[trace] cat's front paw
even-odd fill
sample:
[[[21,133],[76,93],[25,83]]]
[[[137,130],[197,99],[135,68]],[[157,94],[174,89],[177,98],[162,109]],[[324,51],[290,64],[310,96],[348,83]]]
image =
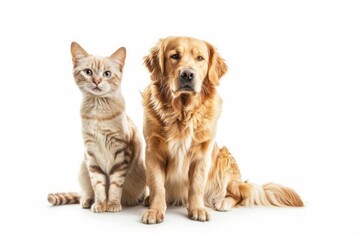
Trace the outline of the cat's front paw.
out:
[[[210,215],[207,209],[203,208],[199,208],[195,209],[188,209],[188,215],[191,220],[200,221],[204,222],[205,221],[209,221],[210,219]]]
[[[91,207],[91,211],[95,213],[97,213],[106,212],[107,208],[106,202],[95,202]]]
[[[152,209],[148,209],[143,215],[141,221],[146,224],[152,224],[159,223],[163,222],[164,218],[164,212],[158,210]]]
[[[121,206],[120,202],[108,202],[107,205],[107,212],[120,212],[122,209],[122,204]]]

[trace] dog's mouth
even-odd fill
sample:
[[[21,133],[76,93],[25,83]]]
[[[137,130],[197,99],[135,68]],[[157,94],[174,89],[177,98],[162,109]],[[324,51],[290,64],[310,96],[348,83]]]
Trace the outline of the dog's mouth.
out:
[[[178,92],[184,93],[188,92],[186,93],[192,93],[190,92],[196,93],[195,89],[193,89],[193,88],[189,86],[187,86],[179,88],[175,91]]]
[[[172,91],[174,98],[179,100],[180,101],[182,106],[186,106],[190,103],[192,98],[195,96],[197,96],[197,93],[193,88],[189,87],[181,87],[183,88],[179,88],[175,91]]]
[[[174,91],[173,90],[173,94],[178,95],[185,93],[190,93],[197,94],[197,93],[194,88],[188,85],[183,85],[185,86],[181,86]]]
[[[195,92],[194,88],[188,85],[184,85],[186,86],[179,87],[178,91],[191,92]]]

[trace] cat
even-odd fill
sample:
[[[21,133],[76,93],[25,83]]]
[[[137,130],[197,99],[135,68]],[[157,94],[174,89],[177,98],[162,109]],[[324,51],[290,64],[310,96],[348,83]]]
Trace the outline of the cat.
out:
[[[139,133],[133,122],[125,113],[125,102],[121,92],[121,82],[126,55],[126,49],[122,46],[109,57],[90,56],[78,43],[74,42],[70,45],[73,63],[73,73],[75,81],[83,95],[83,99],[81,109],[82,131],[85,148],[84,160],[81,165],[79,179],[82,192],[81,196],[76,193],[57,193],[48,195],[48,200],[51,204],[56,205],[75,203],[81,203],[82,208],[90,208],[94,212],[118,212],[122,210],[122,204],[133,205],[141,203],[146,193],[146,176],[144,159],[142,155],[142,144]]]

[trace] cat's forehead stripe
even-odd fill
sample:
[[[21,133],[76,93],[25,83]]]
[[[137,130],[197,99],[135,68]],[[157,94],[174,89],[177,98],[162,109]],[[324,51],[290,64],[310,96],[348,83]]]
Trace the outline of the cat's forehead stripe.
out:
[[[89,67],[96,72],[99,71],[97,70],[104,71],[106,68],[105,59],[101,59],[96,57],[94,57],[90,63]]]

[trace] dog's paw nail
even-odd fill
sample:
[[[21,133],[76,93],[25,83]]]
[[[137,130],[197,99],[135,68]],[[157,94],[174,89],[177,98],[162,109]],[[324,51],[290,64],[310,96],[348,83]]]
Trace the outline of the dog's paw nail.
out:
[[[201,209],[197,209],[189,210],[188,213],[189,218],[196,221],[200,221],[204,222],[205,221],[209,221],[210,219],[210,215],[207,209],[203,208],[199,208]]]
[[[146,224],[152,224],[159,223],[163,222],[164,218],[164,213],[161,211],[160,211],[153,209],[148,209],[143,215],[141,221]]]

